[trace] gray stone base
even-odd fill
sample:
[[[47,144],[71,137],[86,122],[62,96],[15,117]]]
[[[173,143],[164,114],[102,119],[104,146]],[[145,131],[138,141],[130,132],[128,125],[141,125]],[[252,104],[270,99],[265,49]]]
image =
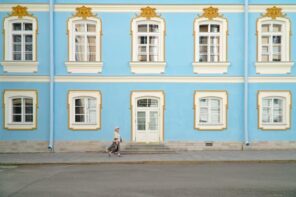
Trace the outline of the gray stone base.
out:
[[[111,142],[90,141],[89,141],[57,141],[56,143],[55,141],[54,151],[57,152],[99,152],[105,151],[106,147],[110,145]]]
[[[180,151],[188,151],[207,150],[242,150],[242,143],[238,142],[214,142],[210,141],[206,142],[198,142],[180,141],[170,141],[165,143],[165,145],[166,145],[173,150]]]
[[[296,141],[262,141],[258,142],[254,142],[250,143],[250,145],[246,146],[245,144],[243,147],[244,150],[296,150]]]
[[[48,142],[46,141],[27,141],[23,140],[21,141],[0,141],[0,153],[18,153],[43,152],[48,152]]]

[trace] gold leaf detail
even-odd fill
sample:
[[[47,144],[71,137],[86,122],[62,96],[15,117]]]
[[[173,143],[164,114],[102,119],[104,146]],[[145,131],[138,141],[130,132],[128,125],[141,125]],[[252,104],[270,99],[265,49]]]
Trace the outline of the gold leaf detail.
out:
[[[209,19],[209,20],[213,20],[212,19],[220,16],[218,10],[218,8],[215,8],[211,6],[209,8],[205,8],[203,9],[204,13],[203,13],[202,17],[205,17]]]
[[[279,8],[275,6],[271,7],[273,8],[267,8],[266,10],[266,14],[263,16],[270,17],[273,19],[277,19],[275,18],[284,16],[282,12],[282,8]]]
[[[76,14],[74,16],[78,17],[82,17],[83,20],[84,18],[84,20],[88,18],[86,17],[90,17],[94,16],[92,12],[91,13],[91,8],[89,7],[84,6],[76,8]]]
[[[11,12],[10,16],[18,16],[16,17],[21,18],[25,16],[32,16],[32,15],[28,13],[27,8],[28,7],[24,7],[22,6],[18,5],[14,7],[12,7],[12,14]]]
[[[153,17],[158,17],[158,15],[157,15],[155,10],[157,9],[153,8],[152,8],[148,6],[144,8],[141,8],[141,12],[140,16],[149,19]]]

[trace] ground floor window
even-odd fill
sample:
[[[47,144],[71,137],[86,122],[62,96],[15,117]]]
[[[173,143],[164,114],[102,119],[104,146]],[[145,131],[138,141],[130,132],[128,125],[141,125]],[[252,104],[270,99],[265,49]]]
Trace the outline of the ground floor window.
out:
[[[33,90],[5,90],[4,93],[4,110],[5,112],[4,116],[5,122],[4,120],[5,127],[6,129],[19,130],[31,130],[36,128],[37,126],[37,91]]]
[[[259,128],[265,130],[281,130],[290,128],[290,120],[291,100],[291,96],[290,91],[258,91],[258,116]]]
[[[99,91],[80,91],[72,90],[74,91],[69,91],[68,99],[69,113],[69,128],[75,130],[95,130],[99,129],[101,124],[100,120],[101,114],[100,116],[101,110],[101,95]]]
[[[195,128],[199,130],[221,130],[226,128],[227,122],[227,92],[225,91],[196,91],[195,94],[194,98],[195,118]]]

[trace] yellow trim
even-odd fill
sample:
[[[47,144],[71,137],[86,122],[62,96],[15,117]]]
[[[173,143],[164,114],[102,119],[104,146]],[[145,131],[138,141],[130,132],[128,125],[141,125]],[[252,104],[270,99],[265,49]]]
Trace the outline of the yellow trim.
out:
[[[130,94],[130,103],[131,119],[131,141],[135,142],[133,140],[134,134],[133,136],[134,125],[135,125],[133,121],[134,120],[133,113],[134,112],[133,109],[132,100],[133,102],[133,94],[136,93],[154,92],[161,93],[163,97],[163,101],[162,116],[162,131],[159,132],[162,132],[162,141],[159,141],[159,143],[163,143],[165,141],[164,136],[164,126],[165,122],[164,118],[165,108],[166,103],[165,102],[165,94],[164,90],[132,90]],[[151,142],[154,143],[156,142]],[[159,99],[161,99],[160,97]]]
[[[292,120],[292,100],[292,94],[290,90],[257,90],[257,125],[258,129],[262,130],[263,131],[285,131],[290,129],[291,128]],[[285,92],[289,94],[290,100],[290,106],[288,107],[289,111],[289,127],[288,127],[284,129],[265,129],[264,127],[260,127],[260,118],[261,118],[260,114],[261,106],[259,104],[259,96],[260,92],[265,92],[272,93],[272,92],[276,93],[281,92]]]
[[[68,129],[72,131],[96,131],[101,129],[102,112],[102,95],[100,90],[68,90],[67,101],[67,105],[68,121]],[[80,128],[78,129],[71,127],[70,118],[71,115],[70,112],[71,103],[69,101],[71,91],[72,92],[94,92],[99,93],[100,97],[99,115],[98,121],[98,127],[97,127],[93,129],[88,129]]]
[[[34,89],[4,89],[3,94],[3,107],[2,112],[3,110],[3,127],[5,130],[14,131],[33,131],[37,129],[38,121],[38,107],[39,109],[38,101],[39,97],[38,96],[38,90]],[[19,91],[34,92],[36,95],[35,108],[35,113],[33,117],[33,120],[35,120],[35,123],[34,123],[32,128],[18,128],[12,129],[8,127],[6,127],[6,116],[5,111],[6,111],[5,94],[7,92],[21,92]],[[22,126],[21,124],[20,126]]]
[[[195,90],[194,93],[193,97],[194,113],[194,129],[200,131],[220,131],[227,130],[228,126],[228,91],[226,90]],[[226,112],[225,123],[225,127],[223,126],[222,128],[218,129],[206,129],[197,127],[196,120],[196,107],[197,105],[195,96],[199,93],[198,92],[220,93],[226,93],[226,99],[225,108]],[[218,95],[217,97],[219,97]],[[224,110],[224,107],[223,108]]]

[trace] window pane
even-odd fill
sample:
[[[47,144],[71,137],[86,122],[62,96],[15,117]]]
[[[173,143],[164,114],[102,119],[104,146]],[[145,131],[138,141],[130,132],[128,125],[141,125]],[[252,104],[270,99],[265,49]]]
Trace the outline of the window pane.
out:
[[[29,54],[25,54],[25,60],[33,60],[33,58],[32,53],[27,53]]]
[[[22,40],[22,39],[21,35],[13,35],[13,42],[21,42]]]
[[[207,62],[207,55],[200,55],[199,60],[199,62]]]
[[[200,106],[203,107],[208,107],[208,99],[200,99]]]
[[[211,32],[220,32],[220,25],[211,25]]]
[[[269,24],[265,24],[263,25],[262,26],[262,32],[269,32],[269,29],[270,25]]]
[[[26,35],[25,38],[25,42],[32,42],[32,35]]]
[[[75,31],[78,32],[85,32],[85,24],[76,24],[75,27]]]
[[[273,27],[273,32],[281,32],[281,25],[277,24],[274,24]]]
[[[13,51],[16,52],[21,52],[21,44],[14,44],[13,47]]]
[[[152,24],[150,24],[149,27],[149,32],[159,32],[159,28],[158,25]]]
[[[151,36],[150,38],[150,42],[148,43],[155,45],[159,44],[158,43],[158,37],[154,36]]]
[[[27,31],[31,31],[32,29],[32,23],[25,23],[24,25],[25,27],[26,32]]]
[[[138,25],[138,32],[147,32],[147,25],[145,24],[140,24],[142,25]]]
[[[220,107],[220,100],[216,99],[211,99],[211,108],[214,109],[219,109]]]
[[[25,122],[33,122],[33,115],[25,115]]]
[[[269,50],[268,51],[268,46],[263,46],[262,49],[262,53],[264,54],[268,54]]]
[[[141,44],[147,44],[147,36],[139,36],[138,39],[138,43]]]
[[[271,112],[270,108],[263,108],[262,115],[262,122],[265,123],[270,123],[271,121]]]
[[[274,108],[281,109],[282,109],[283,105],[283,103],[282,99],[276,99],[272,100],[274,101]]]
[[[146,46],[139,46],[138,49],[139,53],[144,54],[142,53],[146,54]]]
[[[97,115],[96,110],[91,110],[89,113],[89,119],[88,123],[95,124],[97,121],[96,113]]]
[[[211,55],[212,54],[218,55],[219,53],[219,47],[217,46],[212,46],[210,47],[211,51]]]
[[[210,62],[218,62],[219,60],[219,56],[217,55],[211,55],[210,58]]]
[[[272,99],[263,99],[263,103],[262,101],[263,105],[263,107],[270,107],[272,104]]]
[[[219,42],[220,38],[216,36],[215,37],[211,37],[210,39],[211,43],[210,41],[211,45],[219,45]]]
[[[13,23],[13,30],[17,31],[22,30],[22,24],[20,23]]]
[[[147,56],[145,55],[139,55],[138,57],[138,61],[147,62]]]
[[[203,53],[207,54],[207,46],[200,46],[200,53]]]
[[[208,37],[202,36],[200,36],[199,43],[202,44],[207,44],[208,42]]]
[[[19,53],[14,53],[13,56],[13,60],[21,60],[21,54]]]
[[[208,32],[208,25],[200,25],[199,27],[199,31],[202,32]]]
[[[148,99],[148,107],[158,107],[158,101],[155,99]]]
[[[149,49],[149,53],[152,55],[157,55],[158,53],[158,47],[156,46],[150,46]]]
[[[273,55],[273,61],[277,61],[275,62],[281,61],[281,55]]]
[[[88,101],[89,108],[96,109],[96,99],[92,98],[89,98]]]
[[[85,40],[84,36],[76,36],[75,41],[75,48],[76,52],[75,57],[76,61],[84,61],[85,47]]]
[[[202,108],[201,106],[200,111],[199,117],[200,115],[199,122],[202,123],[207,123],[208,121],[208,109],[206,108]]]
[[[22,99],[20,98],[14,98],[16,99],[12,99],[13,106],[21,106],[22,104]]]
[[[32,44],[26,44],[25,47],[25,51],[28,52],[32,52]]]
[[[94,24],[87,24],[87,32],[96,32],[96,25]]]
[[[268,62],[269,60],[269,55],[262,55],[262,61],[264,62]]]
[[[32,106],[33,104],[33,99],[29,98],[25,98],[24,101],[25,102],[25,106]]]
[[[75,115],[75,122],[84,122],[85,120],[85,116],[83,115]]]
[[[149,61],[154,62],[158,61],[158,56],[156,55],[149,55]]]
[[[273,36],[273,43],[276,44],[280,44],[281,42],[281,36]]]
[[[147,107],[148,103],[148,100],[146,99],[141,99],[137,101],[137,106],[140,107]]]
[[[146,128],[146,113],[144,112],[137,112],[137,130],[145,130]]]
[[[22,116],[20,115],[13,115],[12,121],[15,122],[22,122]]]
[[[263,36],[262,39],[262,44],[269,44],[269,37],[265,36]]]
[[[76,107],[81,106],[79,107],[84,106],[84,99],[75,99],[75,105]]]
[[[281,51],[281,46],[274,46],[273,49],[273,53],[280,53]]]
[[[88,61],[96,61],[96,36],[89,36],[87,37],[88,41]]]
[[[148,128],[149,126],[149,130],[157,130],[158,128],[158,112],[154,111],[153,111],[151,112],[150,113],[150,120]]]

